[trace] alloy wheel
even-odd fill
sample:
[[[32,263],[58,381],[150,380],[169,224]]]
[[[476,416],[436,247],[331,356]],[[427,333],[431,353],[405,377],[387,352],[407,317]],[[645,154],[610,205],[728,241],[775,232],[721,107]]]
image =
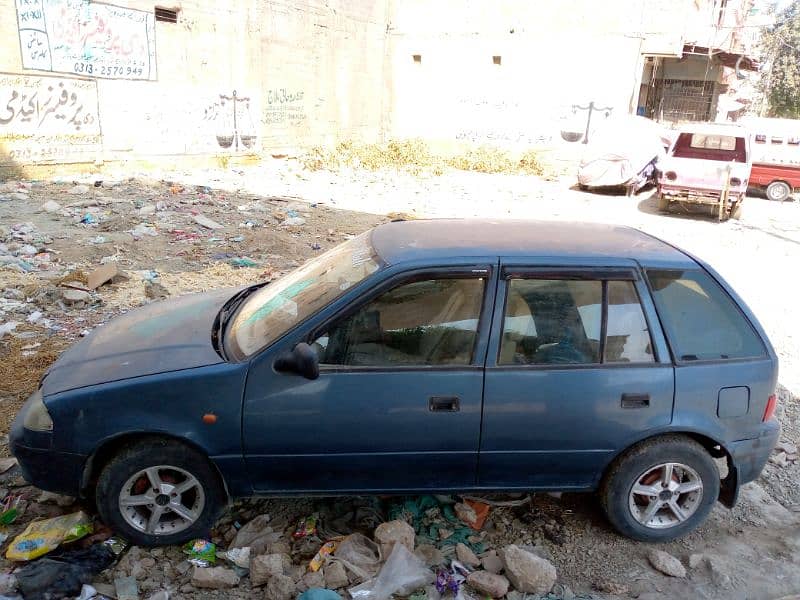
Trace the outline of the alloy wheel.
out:
[[[695,470],[683,464],[670,462],[657,465],[648,469],[637,478],[629,493],[629,510],[636,521],[646,527],[654,529],[665,529],[677,526],[689,519],[699,508],[703,495],[703,482]]]
[[[119,500],[120,513],[128,524],[141,532],[151,535],[165,535],[177,533],[186,529],[195,523],[200,517],[205,506],[205,495],[202,486],[196,477],[184,469],[167,465],[151,466],[138,472],[127,480],[120,491]]]

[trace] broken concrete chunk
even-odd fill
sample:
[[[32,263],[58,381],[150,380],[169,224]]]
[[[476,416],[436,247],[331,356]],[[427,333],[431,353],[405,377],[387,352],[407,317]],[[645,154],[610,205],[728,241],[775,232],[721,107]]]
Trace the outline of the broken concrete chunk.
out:
[[[557,580],[557,572],[555,566],[549,561],[524,550],[515,545],[510,545],[503,550],[501,557],[507,577],[516,590],[525,593],[545,594],[549,592]]]
[[[348,576],[344,567],[340,562],[333,562],[324,567],[324,573],[325,587],[333,590],[345,587],[349,584]]]
[[[50,200],[42,205],[41,209],[49,213],[53,213],[58,211],[62,209],[62,207],[57,201]]]
[[[120,271],[115,263],[108,263],[95,269],[88,274],[87,279],[87,288],[93,290],[121,275]],[[124,274],[123,277],[127,278]]]
[[[297,590],[295,583],[291,578],[284,575],[276,575],[269,580],[265,589],[265,600],[293,600]]]
[[[503,571],[503,564],[499,557],[495,551],[489,551],[481,560],[481,564],[483,568],[490,573],[499,574]]]
[[[507,578],[502,576],[484,571],[476,571],[468,575],[467,582],[471,587],[482,594],[488,595],[492,598],[501,598],[507,594],[509,587],[509,582]]]
[[[231,569],[223,567],[209,567],[207,568],[195,567],[191,579],[191,583],[194,587],[210,589],[226,589],[234,587],[238,585],[240,581],[240,577]]]
[[[472,568],[480,566],[481,562],[471,549],[463,543],[458,543],[456,546],[456,554],[459,561],[465,565]]]
[[[686,576],[686,571],[680,560],[664,551],[658,550],[651,550],[648,555],[648,560],[655,569],[668,576],[682,578]]]
[[[224,228],[224,226],[203,215],[194,215],[194,221],[198,224],[209,229],[215,230]]]
[[[250,578],[253,586],[259,586],[265,584],[272,577],[276,575],[285,575],[291,566],[291,559],[288,555],[282,554],[269,554],[255,557],[250,561]]]
[[[72,305],[87,302],[91,299],[90,293],[82,290],[66,288],[61,291],[63,301],[65,304]]]
[[[443,554],[437,547],[431,544],[421,544],[415,550],[414,554],[425,562],[427,566],[432,567],[438,566],[444,563],[445,561]]]
[[[86,194],[91,190],[88,185],[79,184],[70,189],[68,193],[72,195]]]
[[[409,524],[401,520],[395,520],[380,524],[375,530],[374,535],[375,540],[380,546],[382,555],[385,559],[389,557],[394,546],[397,542],[403,545],[413,554],[415,541],[415,531]]]

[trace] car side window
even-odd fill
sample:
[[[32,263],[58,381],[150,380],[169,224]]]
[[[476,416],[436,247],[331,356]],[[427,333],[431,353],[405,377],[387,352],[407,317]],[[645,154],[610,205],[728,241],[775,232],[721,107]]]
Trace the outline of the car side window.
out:
[[[765,356],[765,349],[755,331],[727,293],[706,272],[695,270],[671,270],[647,269],[647,275],[659,315],[666,328],[676,358],[682,361],[732,359]]]
[[[633,281],[586,281],[534,279],[512,279],[509,283],[498,365],[633,363],[654,362],[649,329]],[[607,315],[605,339],[601,339],[604,309]],[[604,287],[607,300],[603,307]]]
[[[394,366],[467,365],[471,363],[476,339],[485,283],[482,278],[442,278],[420,280],[398,286],[383,294],[350,316],[334,325],[313,343],[323,365],[362,366]]]
[[[650,333],[638,295],[632,281],[607,281],[607,327],[606,340],[604,346],[604,363],[612,363],[629,362],[633,363],[654,362]]]
[[[600,362],[602,281],[586,281],[531,279],[513,279],[509,281],[499,360],[500,365],[529,364],[588,364]]]

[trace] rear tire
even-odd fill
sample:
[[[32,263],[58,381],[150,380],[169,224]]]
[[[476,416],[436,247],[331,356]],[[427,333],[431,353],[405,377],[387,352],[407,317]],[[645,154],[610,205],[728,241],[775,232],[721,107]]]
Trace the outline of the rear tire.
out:
[[[665,542],[683,536],[696,528],[705,520],[719,496],[720,474],[710,454],[698,442],[682,436],[665,436],[645,441],[627,450],[612,463],[605,475],[600,488],[601,502],[610,522],[618,532],[627,537],[644,542]],[[634,486],[645,493],[635,493]]]
[[[192,448],[171,440],[151,438],[127,447],[114,457],[102,470],[96,486],[96,505],[102,520],[113,530],[135,545],[148,546],[177,544],[200,537],[207,537],[225,501],[225,492],[218,475],[206,456]]]
[[[782,181],[776,181],[769,184],[766,189],[766,195],[768,199],[782,202],[788,199],[792,192],[792,188],[786,183]]]

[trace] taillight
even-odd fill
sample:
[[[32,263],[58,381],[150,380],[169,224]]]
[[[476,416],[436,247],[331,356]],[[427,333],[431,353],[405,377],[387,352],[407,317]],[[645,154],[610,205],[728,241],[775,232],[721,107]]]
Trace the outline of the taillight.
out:
[[[670,171],[665,173],[665,177],[670,181],[672,181],[676,180],[677,176],[677,175],[674,171]]]
[[[730,179],[730,185],[734,187],[737,187],[741,185],[741,179],[734,177]]]
[[[774,415],[777,405],[777,398],[775,394],[772,394],[768,399],[762,420],[763,423],[771,419]]]

